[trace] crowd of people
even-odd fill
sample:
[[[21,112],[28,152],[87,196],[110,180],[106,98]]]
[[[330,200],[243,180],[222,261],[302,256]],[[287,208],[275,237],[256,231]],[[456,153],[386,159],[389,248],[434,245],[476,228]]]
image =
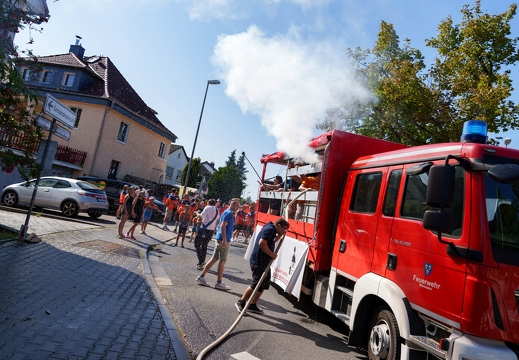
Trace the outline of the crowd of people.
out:
[[[223,274],[229,251],[231,241],[236,241],[241,234],[246,245],[254,232],[256,203],[241,204],[239,198],[234,198],[227,204],[215,199],[203,200],[197,195],[192,196],[186,194],[180,198],[178,194],[178,190],[174,188],[161,199],[166,208],[162,226],[163,231],[170,231],[170,225],[177,234],[165,242],[174,241],[173,245],[183,247],[186,236],[190,238],[189,242],[194,242],[198,262],[196,268],[202,272],[196,277],[196,282],[201,285],[210,286],[205,277],[212,267],[217,264],[217,277],[215,285],[215,289],[227,291],[231,289],[228,285],[223,282]],[[252,283],[236,304],[236,308],[241,312],[257,286],[258,289],[249,305],[248,312],[263,313],[256,303],[264,290],[269,289],[270,275],[261,284],[259,281],[270,260],[278,256],[274,253],[275,243],[288,231],[289,225],[285,219],[281,218],[274,223],[267,223],[259,233],[253,249],[250,261],[252,276]],[[141,225],[140,234],[146,235],[146,228],[154,210],[159,210],[154,202],[155,198],[151,193],[142,187],[125,186],[120,195],[120,204],[116,214],[120,221],[118,229],[118,237],[136,241],[135,232],[137,225]],[[210,260],[206,263],[208,243],[214,238],[215,242],[214,250]],[[124,228],[127,221],[132,223],[125,235]]]

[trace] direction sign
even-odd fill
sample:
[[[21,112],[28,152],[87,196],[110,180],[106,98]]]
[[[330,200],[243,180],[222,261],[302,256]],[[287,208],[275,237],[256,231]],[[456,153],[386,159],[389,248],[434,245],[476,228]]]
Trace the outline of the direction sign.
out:
[[[59,137],[60,137],[63,139],[68,141],[70,138],[71,132],[57,125],[54,128],[54,129],[53,133]]]
[[[48,131],[50,131],[52,124],[52,122],[39,115],[38,115],[36,119],[36,124],[40,127]]]
[[[48,94],[43,108],[44,113],[51,116],[58,121],[59,121],[66,126],[70,128],[74,127],[76,119],[76,113],[69,109],[69,108],[62,104],[50,94]]]
[[[62,138],[68,141],[70,138],[71,132],[57,125],[55,125],[53,131],[53,133]],[[50,131],[50,130],[52,126],[52,122],[39,115],[38,115],[36,119],[36,124],[40,127],[48,131]]]

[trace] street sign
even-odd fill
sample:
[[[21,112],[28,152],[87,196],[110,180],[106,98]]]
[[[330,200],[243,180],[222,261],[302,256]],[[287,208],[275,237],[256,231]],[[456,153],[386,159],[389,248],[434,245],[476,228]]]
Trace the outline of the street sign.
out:
[[[67,141],[70,139],[71,132],[57,125],[55,125],[54,128],[53,133]],[[50,131],[52,124],[52,122],[47,119],[46,119],[40,115],[38,115],[36,119],[36,125],[48,131]]]
[[[62,104],[50,94],[48,94],[43,108],[44,113],[52,117],[66,126],[70,128],[74,127],[76,119],[76,113],[69,109],[69,108]]]
[[[38,115],[36,119],[36,125],[48,131],[50,131],[52,124],[52,122],[39,115]]]
[[[68,141],[70,138],[71,132],[57,125],[54,128],[54,129],[53,133],[59,137],[60,137],[63,139]]]

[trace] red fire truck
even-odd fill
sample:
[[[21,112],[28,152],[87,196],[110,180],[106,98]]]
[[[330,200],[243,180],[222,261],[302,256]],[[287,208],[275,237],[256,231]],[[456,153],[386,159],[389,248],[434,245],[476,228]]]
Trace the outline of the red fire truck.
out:
[[[370,359],[519,359],[519,150],[486,144],[486,132],[471,134],[472,128],[480,132],[479,121],[465,126],[461,142],[411,147],[336,130],[314,138],[310,144],[320,159],[314,164],[303,164],[281,152],[263,156],[263,183],[271,166],[282,166],[285,182],[310,174],[319,177],[319,190],[289,191],[284,187],[259,192],[256,232],[265,224],[282,216],[288,218],[290,229],[286,237],[307,247],[301,268],[300,292],[310,295],[313,302],[334,314],[349,327],[349,344],[367,348]],[[292,256],[289,272],[273,268],[273,276],[280,273],[287,277],[296,266]]]

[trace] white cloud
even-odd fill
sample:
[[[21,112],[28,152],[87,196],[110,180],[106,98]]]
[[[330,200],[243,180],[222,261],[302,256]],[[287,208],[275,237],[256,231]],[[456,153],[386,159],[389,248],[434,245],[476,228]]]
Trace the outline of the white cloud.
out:
[[[343,46],[330,42],[323,41],[319,43],[300,38],[294,30],[285,35],[278,35],[270,38],[258,27],[253,25],[245,32],[233,35],[220,35],[213,56],[213,64],[219,69],[220,77],[226,84],[226,94],[238,103],[243,112],[250,112],[258,115],[267,131],[276,138],[278,150],[284,151],[295,157],[301,157],[309,160],[309,149],[305,146],[314,135],[316,121],[324,116],[326,109],[343,104],[346,98],[354,100],[361,100],[371,96],[368,92],[356,85],[346,63]]]

